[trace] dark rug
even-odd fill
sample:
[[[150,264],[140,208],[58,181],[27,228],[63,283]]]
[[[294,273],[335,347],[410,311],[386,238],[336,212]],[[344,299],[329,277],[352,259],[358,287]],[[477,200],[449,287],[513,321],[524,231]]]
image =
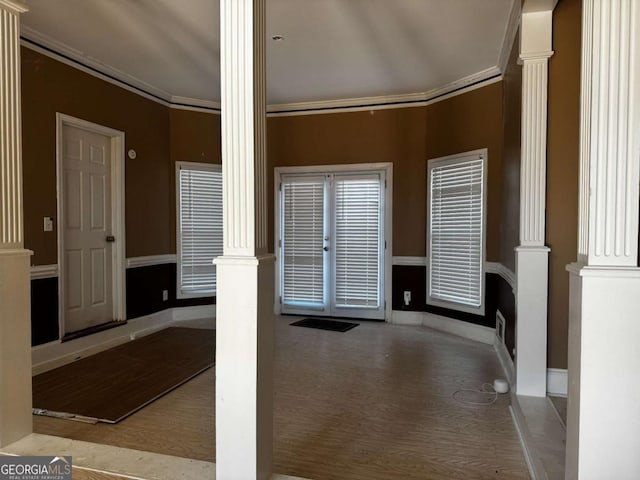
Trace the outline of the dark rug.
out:
[[[358,323],[316,318],[307,318],[292,323],[289,325],[311,328],[341,332],[345,332],[358,326]]]
[[[33,378],[33,409],[41,414],[70,419],[90,419],[110,423],[118,422],[213,366],[215,359],[215,330],[173,327],[142,337],[105,351],[38,375]]]

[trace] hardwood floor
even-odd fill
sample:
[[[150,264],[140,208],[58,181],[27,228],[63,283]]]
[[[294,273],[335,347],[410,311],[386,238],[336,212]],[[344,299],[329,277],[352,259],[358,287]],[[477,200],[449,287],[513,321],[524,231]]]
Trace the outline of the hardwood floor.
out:
[[[492,347],[423,328],[365,322],[345,334],[290,326],[291,318],[278,318],[275,360],[274,472],[316,479],[528,479],[529,475],[508,408],[509,396],[502,396],[490,407],[472,407],[459,404],[450,397],[458,388],[478,388],[482,383],[503,375]],[[34,431],[41,433],[215,462],[214,427],[214,372],[210,370],[116,425],[91,425],[42,417],[34,417]]]

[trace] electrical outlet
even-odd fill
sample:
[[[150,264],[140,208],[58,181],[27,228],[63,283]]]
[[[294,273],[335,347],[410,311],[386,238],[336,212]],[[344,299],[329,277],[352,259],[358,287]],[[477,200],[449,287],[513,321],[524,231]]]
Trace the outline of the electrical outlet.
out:
[[[163,301],[168,301],[168,290],[163,290],[162,295]]]
[[[404,291],[404,302],[405,306],[408,306],[411,302],[411,291]]]
[[[53,218],[51,217],[43,217],[43,231],[48,232],[54,231],[53,230]]]

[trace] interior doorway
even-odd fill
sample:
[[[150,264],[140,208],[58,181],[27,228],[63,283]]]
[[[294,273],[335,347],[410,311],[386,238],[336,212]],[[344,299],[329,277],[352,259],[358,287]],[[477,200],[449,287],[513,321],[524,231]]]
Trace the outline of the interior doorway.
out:
[[[62,338],[66,335],[111,322],[125,320],[124,207],[124,133],[102,126],[64,115],[58,113],[57,128],[58,245],[60,333]]]
[[[308,169],[278,169],[276,173],[277,189],[276,208],[277,310],[286,314],[313,315],[385,320],[387,297],[385,277],[391,273],[386,263],[391,252],[387,236],[390,207],[389,182],[390,169],[377,165],[369,167],[352,166],[348,168],[316,167],[313,172]]]

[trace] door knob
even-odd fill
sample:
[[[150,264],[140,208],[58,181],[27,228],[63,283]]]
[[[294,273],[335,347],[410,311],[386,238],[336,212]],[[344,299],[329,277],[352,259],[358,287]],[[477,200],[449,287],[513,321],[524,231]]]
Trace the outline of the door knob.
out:
[[[106,237],[106,242],[111,243],[115,242],[115,237],[111,235],[110,235]]]
[[[323,250],[326,252],[329,251],[329,247],[325,246],[324,248],[323,246]]]

